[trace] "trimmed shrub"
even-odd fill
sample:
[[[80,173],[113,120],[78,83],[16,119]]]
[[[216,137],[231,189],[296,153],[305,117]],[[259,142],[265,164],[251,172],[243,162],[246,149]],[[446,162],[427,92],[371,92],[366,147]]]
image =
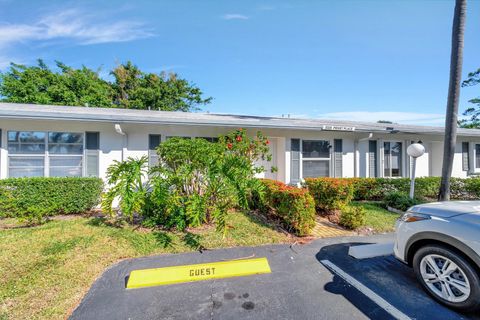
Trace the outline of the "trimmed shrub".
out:
[[[473,177],[475,178],[463,179],[463,180],[465,184],[465,188],[469,195],[469,199],[480,199],[480,177]]]
[[[354,194],[353,198],[356,200],[371,199],[376,199],[379,195],[377,194],[378,190],[378,180],[375,178],[344,178],[350,181],[353,185],[354,190]]]
[[[315,201],[315,205],[318,212],[326,213],[330,213],[336,210],[340,210],[346,206],[352,201],[354,194],[354,181],[349,179],[327,178],[307,178],[303,184],[308,190],[308,191],[313,197]]]
[[[33,178],[12,178],[0,180],[0,210],[6,217],[13,217],[29,223],[41,223],[46,217],[61,214],[68,214],[81,213],[91,209],[99,203],[103,189],[103,183],[101,179],[97,178],[73,178],[35,177]]]
[[[382,200],[386,194],[393,192],[409,193],[410,185],[410,178],[343,178],[349,180],[354,186],[354,200]],[[480,199],[480,177],[466,178],[459,178],[451,177],[451,199],[460,200],[467,200]],[[415,179],[415,197],[419,199],[437,199],[441,178],[439,177],[421,177]]]
[[[305,236],[309,234],[315,225],[315,204],[314,200],[307,190],[286,185],[278,181],[266,179],[260,179],[264,187],[262,192],[257,192],[252,196],[253,207],[263,213],[273,217],[279,219],[287,230],[299,236]]]
[[[347,206],[342,209],[340,216],[339,224],[349,229],[353,230],[358,228],[364,225],[366,221],[366,212],[364,208],[359,206]]]
[[[384,201],[385,205],[402,211],[406,211],[410,207],[420,203],[417,199],[411,199],[407,194],[400,192],[392,192],[390,193],[389,193],[385,196]]]

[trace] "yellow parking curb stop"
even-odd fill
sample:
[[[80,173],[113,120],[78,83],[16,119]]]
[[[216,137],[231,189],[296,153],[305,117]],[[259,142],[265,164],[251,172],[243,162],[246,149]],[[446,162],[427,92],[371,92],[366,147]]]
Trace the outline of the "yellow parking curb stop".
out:
[[[235,260],[209,263],[166,267],[160,268],[139,270],[135,270],[130,273],[126,287],[127,289],[166,285],[171,284],[206,280],[259,274],[272,273],[267,258],[257,258],[255,259]]]

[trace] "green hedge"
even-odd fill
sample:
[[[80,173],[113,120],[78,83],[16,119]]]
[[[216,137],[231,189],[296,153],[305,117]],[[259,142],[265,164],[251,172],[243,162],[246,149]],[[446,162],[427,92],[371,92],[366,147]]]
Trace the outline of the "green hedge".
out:
[[[354,200],[382,200],[386,194],[394,192],[409,193],[410,185],[410,178],[344,178],[340,180],[346,180],[352,183],[354,187]],[[451,177],[451,198],[458,200],[467,200],[480,199],[480,178],[476,177],[472,178],[455,178]],[[415,198],[422,199],[435,199],[437,198],[441,177],[422,177],[415,180]]]
[[[103,183],[101,179],[97,178],[56,178],[36,177],[34,178],[12,178],[0,180],[0,214],[6,217],[14,217],[32,223],[40,223],[46,217],[61,214],[68,214],[81,213],[93,208],[99,203],[103,189]]]
[[[252,207],[260,210],[259,211],[267,215],[281,220],[285,228],[299,236],[304,236],[310,234],[315,224],[315,204],[311,195],[304,189],[288,186],[281,182],[267,179],[261,179],[264,189],[262,194],[254,194]]]
[[[329,214],[336,211],[341,211],[353,200],[367,200],[384,201],[386,205],[394,207],[403,211],[410,206],[420,202],[436,200],[440,184],[441,177],[422,177],[415,180],[415,201],[410,201],[408,196],[410,188],[410,178],[306,178],[303,186],[308,190],[315,200],[317,211],[322,214]],[[451,199],[458,200],[471,200],[480,199],[480,177],[475,177],[471,178],[451,178]]]

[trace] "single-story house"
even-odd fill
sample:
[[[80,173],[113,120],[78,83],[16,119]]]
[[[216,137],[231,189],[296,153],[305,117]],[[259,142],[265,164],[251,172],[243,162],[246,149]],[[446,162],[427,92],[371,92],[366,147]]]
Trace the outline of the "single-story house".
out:
[[[116,160],[147,155],[151,164],[156,162],[155,147],[170,137],[203,137],[211,140],[236,128],[244,128],[253,135],[259,130],[269,137],[271,150],[273,157],[271,163],[263,163],[266,169],[263,176],[289,183],[296,183],[305,177],[406,177],[410,175],[411,162],[406,152],[409,143],[421,141],[427,152],[417,160],[417,176],[441,176],[444,128],[436,127],[383,123],[279,117],[267,117],[236,115],[155,111],[123,109],[0,103],[1,148],[0,153],[0,178],[31,176],[97,176],[105,178],[107,168]],[[453,177],[466,177],[480,173],[480,130],[470,129],[458,129],[458,138],[453,168]],[[278,167],[276,172],[271,172],[270,166]]]

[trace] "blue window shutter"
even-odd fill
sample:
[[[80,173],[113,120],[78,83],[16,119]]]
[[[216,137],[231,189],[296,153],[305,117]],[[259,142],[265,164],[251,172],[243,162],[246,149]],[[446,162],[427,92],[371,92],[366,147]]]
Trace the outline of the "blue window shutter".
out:
[[[290,150],[291,152],[290,179],[290,183],[295,184],[293,183],[298,183],[300,180],[300,139],[291,139],[291,146]]]
[[[334,176],[340,178],[343,176],[343,164],[342,160],[343,156],[343,140],[341,139],[334,139]]]
[[[368,157],[369,167],[369,172],[368,176],[371,177],[378,177],[377,170],[377,158],[378,160],[377,153],[377,141],[375,140],[369,140],[369,153]]]
[[[469,154],[469,142],[462,142],[462,170],[465,171],[469,171],[470,167]]]

